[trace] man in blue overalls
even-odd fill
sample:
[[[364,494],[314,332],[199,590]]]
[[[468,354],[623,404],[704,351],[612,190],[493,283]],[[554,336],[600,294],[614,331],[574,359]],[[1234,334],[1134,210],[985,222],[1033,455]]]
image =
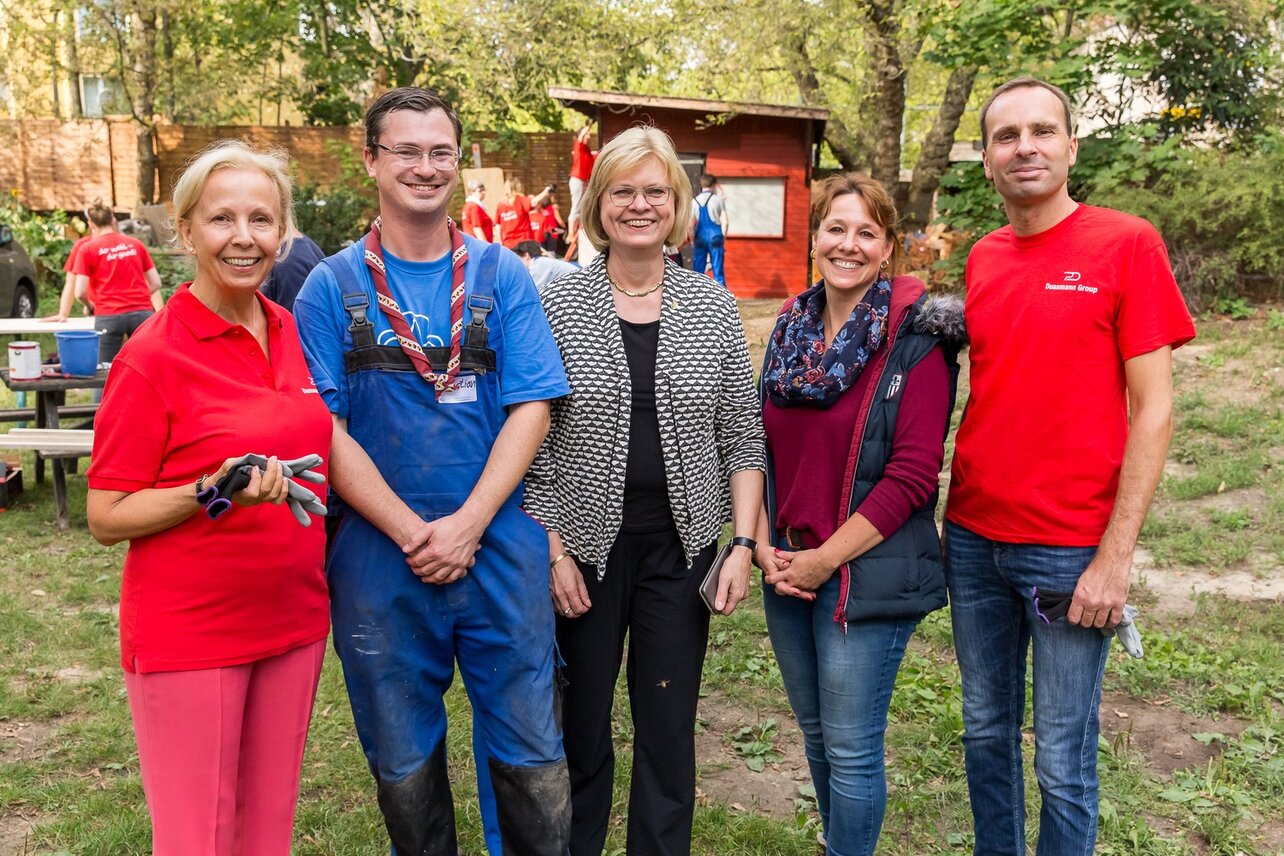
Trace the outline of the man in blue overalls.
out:
[[[728,220],[725,203],[716,190],[717,179],[709,174],[702,174],[699,179],[702,191],[693,198],[692,209],[693,270],[704,275],[707,262],[715,280],[725,287],[726,283],[724,268],[724,241]]]
[[[401,88],[381,96],[366,113],[365,166],[377,185],[381,215],[364,239],[316,267],[296,302],[295,313],[315,382],[335,418],[335,444],[349,447],[330,470],[331,485],[346,512],[328,554],[335,646],[343,665],[357,730],[377,785],[379,803],[396,856],[457,856],[454,816],[446,770],[444,694],[452,681],[456,659],[473,709],[480,800],[488,847],[493,855],[564,856],[569,828],[569,783],[554,706],[554,619],[547,589],[547,536],[521,509],[522,478],[548,428],[549,401],[570,391],[535,290],[521,262],[511,252],[461,234],[445,213],[458,182],[461,125],[449,103],[427,89]]]

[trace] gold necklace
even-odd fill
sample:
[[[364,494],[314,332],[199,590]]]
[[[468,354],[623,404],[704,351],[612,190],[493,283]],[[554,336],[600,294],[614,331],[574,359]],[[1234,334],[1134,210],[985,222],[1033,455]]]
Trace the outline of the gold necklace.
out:
[[[655,292],[663,286],[663,277],[654,286],[642,291],[632,291],[621,286],[607,273],[608,281],[613,288],[622,294],[634,298],[645,297]]]

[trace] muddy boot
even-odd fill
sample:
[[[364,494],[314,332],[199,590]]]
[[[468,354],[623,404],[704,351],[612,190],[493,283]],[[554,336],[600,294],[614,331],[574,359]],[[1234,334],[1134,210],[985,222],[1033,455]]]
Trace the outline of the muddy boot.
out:
[[[453,804],[447,772],[444,739],[427,761],[417,770],[399,781],[384,781],[376,775],[378,803],[384,817],[389,836],[397,856],[458,856]]]
[[[517,767],[501,763],[491,759],[489,765],[503,844],[503,856],[564,856],[568,851],[571,816],[569,777],[565,760],[542,766]]]

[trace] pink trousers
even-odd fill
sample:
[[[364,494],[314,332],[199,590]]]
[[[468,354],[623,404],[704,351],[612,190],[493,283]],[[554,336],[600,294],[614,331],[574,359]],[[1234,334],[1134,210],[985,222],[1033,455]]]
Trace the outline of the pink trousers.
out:
[[[214,669],[140,674],[124,673],[139,752],[142,780],[152,823],[154,856],[285,856],[289,853],[305,742],[325,648],[324,639],[279,655],[240,665]]]

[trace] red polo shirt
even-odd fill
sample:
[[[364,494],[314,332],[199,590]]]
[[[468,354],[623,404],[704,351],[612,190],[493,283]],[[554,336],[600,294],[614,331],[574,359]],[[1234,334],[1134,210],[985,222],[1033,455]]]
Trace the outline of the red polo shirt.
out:
[[[92,237],[79,246],[73,264],[75,274],[89,276],[95,315],[111,315],[152,310],[151,293],[144,274],[155,266],[144,245],[135,238],[112,231]]]
[[[267,316],[270,362],[247,329],[229,324],[201,303],[184,284],[154,318],[128,341],[113,363],[96,421],[93,457],[87,475],[90,488],[124,492],[193,485],[199,476],[215,472],[225,459],[253,452],[288,459],[318,452],[329,462],[332,420],[310,376],[291,314],[259,296]],[[254,661],[323,639],[328,632],[328,602],[323,566],[324,526],[315,516],[311,527],[301,527],[284,504],[237,505],[214,521],[198,510],[183,522],[155,534],[131,540],[125,560],[120,613],[122,665],[129,672],[206,669]]]

